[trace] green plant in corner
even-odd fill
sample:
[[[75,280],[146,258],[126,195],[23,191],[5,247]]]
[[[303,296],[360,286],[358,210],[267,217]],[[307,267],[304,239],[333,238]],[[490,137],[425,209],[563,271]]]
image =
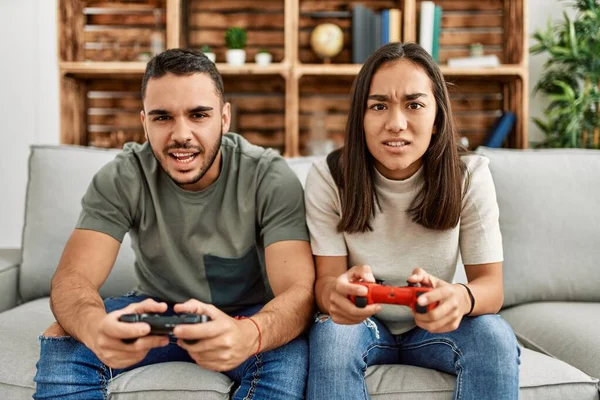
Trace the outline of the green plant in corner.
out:
[[[564,21],[554,26],[550,20],[546,31],[536,31],[533,37],[538,43],[529,48],[532,54],[549,53],[549,60],[544,64],[545,70],[535,86],[535,93],[540,92],[548,96],[550,103],[544,111],[545,120],[534,118],[534,122],[545,133],[545,140],[536,147],[572,147],[600,149],[600,4],[595,0],[576,0],[572,3],[577,13],[573,20],[564,12]]]
[[[228,49],[244,49],[246,45],[247,37],[246,31],[244,28],[236,27],[231,27],[226,30],[225,35],[225,42]]]

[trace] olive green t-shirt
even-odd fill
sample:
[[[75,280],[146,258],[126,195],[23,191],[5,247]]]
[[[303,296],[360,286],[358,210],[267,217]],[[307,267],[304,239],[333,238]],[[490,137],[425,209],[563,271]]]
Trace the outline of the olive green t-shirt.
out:
[[[169,302],[182,302],[192,298],[214,305],[226,311],[232,311],[255,304],[266,303],[273,297],[265,269],[264,249],[275,242],[289,240],[309,240],[305,219],[305,211],[302,187],[297,177],[282,157],[272,151],[251,144],[239,135],[228,132],[222,139],[222,166],[218,179],[206,189],[196,192],[183,190],[164,171],[154,156],[149,144],[127,143],[122,152],[96,174],[82,200],[82,210],[76,228],[104,232],[120,242],[129,231],[136,258],[135,269],[139,282],[136,292],[156,297]]]

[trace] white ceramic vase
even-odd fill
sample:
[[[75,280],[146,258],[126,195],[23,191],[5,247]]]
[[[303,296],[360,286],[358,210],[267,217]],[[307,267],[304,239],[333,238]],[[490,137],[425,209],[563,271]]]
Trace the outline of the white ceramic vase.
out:
[[[270,64],[272,60],[272,56],[270,53],[260,52],[262,53],[257,53],[255,56],[255,60],[256,64],[262,66],[266,66]]]
[[[241,49],[228,49],[226,53],[226,59],[228,64],[230,65],[237,66],[241,66],[245,64],[246,53],[245,50]]]
[[[216,61],[216,54],[212,52],[207,52],[203,54],[207,56],[207,58],[209,58],[214,64]]]

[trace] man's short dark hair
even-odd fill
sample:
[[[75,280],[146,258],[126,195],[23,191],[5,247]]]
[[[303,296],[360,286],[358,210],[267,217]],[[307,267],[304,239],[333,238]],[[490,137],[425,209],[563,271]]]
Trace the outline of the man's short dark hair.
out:
[[[148,63],[143,77],[141,91],[142,101],[144,100],[148,81],[152,78],[160,78],[164,76],[168,73],[181,76],[197,73],[205,73],[213,80],[217,94],[220,96],[222,104],[224,99],[224,87],[221,75],[218,72],[214,63],[203,54],[192,50],[182,49],[169,49],[153,57]]]

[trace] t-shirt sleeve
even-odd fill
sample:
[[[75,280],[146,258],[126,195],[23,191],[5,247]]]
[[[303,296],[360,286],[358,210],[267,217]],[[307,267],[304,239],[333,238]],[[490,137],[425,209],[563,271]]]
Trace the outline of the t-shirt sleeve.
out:
[[[261,236],[265,247],[278,241],[293,240],[309,241],[305,218],[305,211],[302,186],[298,178],[282,157],[275,157],[266,164],[266,168],[259,181],[257,195],[257,213]]]
[[[119,155],[116,159],[102,167],[95,175],[81,201],[82,209],[75,228],[101,232],[111,236],[120,242],[132,226],[137,208],[141,186],[141,181],[139,172],[129,158]]]
[[[313,254],[319,256],[345,256],[348,254],[345,239],[343,233],[337,231],[337,226],[340,221],[341,217],[339,198],[333,179],[324,161],[320,161],[322,165],[313,164],[308,174],[305,189],[305,196],[307,223],[309,229],[311,241],[311,246]]]
[[[503,261],[502,238],[499,223],[499,210],[496,197],[495,187],[489,167],[489,159],[481,156],[471,156],[477,158],[469,165],[470,177],[470,182],[463,199],[463,206],[460,224],[460,247],[463,264],[468,265],[492,263]]]

